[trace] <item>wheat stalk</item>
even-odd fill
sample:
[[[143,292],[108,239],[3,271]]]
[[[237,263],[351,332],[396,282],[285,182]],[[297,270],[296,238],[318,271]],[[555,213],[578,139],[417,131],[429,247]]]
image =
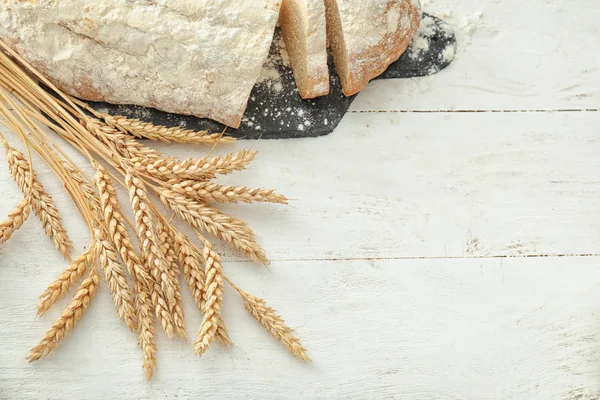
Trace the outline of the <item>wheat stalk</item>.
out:
[[[8,216],[4,221],[0,222],[0,244],[5,243],[9,240],[13,233],[19,229],[27,219],[30,213],[29,201],[27,198],[20,201],[14,209],[10,212]]]
[[[174,192],[181,194],[189,198],[208,203],[230,203],[243,202],[247,203],[258,202],[264,202],[284,204],[288,204],[288,199],[284,196],[277,193],[273,190],[259,188],[251,189],[244,186],[227,186],[218,184],[211,182],[201,182],[189,180],[177,181],[173,183],[168,182],[167,185],[162,185]]]
[[[39,217],[46,233],[52,240],[56,248],[69,260],[73,246],[66,231],[62,225],[61,218],[52,198],[46,191],[43,186],[38,180],[34,172],[30,170],[30,166],[24,155],[16,149],[5,144],[8,161],[11,173],[21,190],[28,199],[33,210]]]
[[[105,113],[93,112],[97,117],[103,119],[109,126],[132,135],[138,138],[144,138],[156,141],[171,143],[198,144],[213,145],[219,143],[231,143],[236,139],[229,137],[224,137],[220,134],[211,134],[207,131],[196,131],[175,127],[168,128],[164,126],[157,126],[150,123],[141,121],[138,119],[132,119],[122,116],[113,116]]]
[[[307,354],[307,350],[302,345],[295,335],[292,329],[285,325],[285,322],[274,309],[268,306],[264,300],[249,294],[245,292],[228,280],[228,282],[240,295],[244,301],[245,307],[255,320],[261,324],[273,337],[279,341],[294,355],[302,360],[311,361]]]
[[[256,243],[252,230],[243,222],[223,213],[216,209],[200,203],[192,199],[187,198],[172,191],[164,189],[159,192],[163,204],[175,212],[177,216],[184,220],[196,229],[213,234],[226,242],[236,249],[249,256],[254,260],[265,264],[269,263],[262,248]]]
[[[143,368],[148,380],[152,379],[153,372],[156,365],[156,359],[155,354],[157,350],[156,345],[156,334],[154,326],[154,319],[152,313],[153,306],[149,287],[139,280],[135,280],[134,288],[136,295],[135,303],[138,311],[138,316],[139,342],[142,348],[143,358]]]
[[[62,340],[75,326],[89,307],[91,301],[95,296],[99,282],[100,281],[94,267],[88,277],[83,281],[73,298],[63,312],[60,318],[55,321],[53,325],[46,333],[40,342],[32,348],[26,358],[30,362],[37,360],[53,351]]]
[[[127,166],[126,171],[126,185],[129,191],[130,201],[134,212],[143,258],[148,264],[150,273],[154,278],[155,282],[151,290],[152,299],[157,317],[161,323],[163,329],[169,338],[173,337],[174,327],[173,329],[174,322],[171,314],[169,304],[175,303],[175,290],[168,271],[168,264],[165,256],[161,249],[161,245],[158,239],[158,234],[152,213],[150,207],[147,193],[144,184],[137,176],[133,168]]]
[[[175,253],[174,248],[175,246],[172,232],[170,227],[159,220],[157,223],[157,229],[159,233],[159,239],[163,246],[163,251],[165,255],[168,267],[168,271],[174,290],[174,302],[169,304],[173,318],[175,330],[179,337],[184,339],[188,337],[185,328],[183,306],[183,300],[181,294],[179,279],[180,271],[179,272],[178,258]]]
[[[210,346],[215,339],[218,329],[223,298],[223,284],[222,268],[219,255],[213,249],[209,242],[204,239],[204,247],[203,256],[205,263],[205,274],[203,314],[202,322],[194,345],[194,349],[197,355],[201,356]]]
[[[132,299],[131,292],[123,269],[119,263],[117,253],[113,245],[108,239],[104,230],[97,227],[95,231],[97,256],[112,297],[120,319],[124,321],[130,330],[135,333],[137,329],[135,314]]]
[[[93,265],[95,261],[95,242],[88,249],[88,250],[76,258],[47,288],[39,297],[40,298],[40,302],[37,307],[37,314],[40,316],[44,314],[47,310],[79,280],[86,270],[89,265]]]
[[[184,277],[188,285],[190,291],[199,310],[204,310],[205,294],[204,288],[205,282],[205,272],[202,266],[201,257],[197,249],[191,242],[187,236],[177,231],[174,238],[175,250],[179,257],[179,262],[183,270]],[[220,342],[226,345],[233,345],[221,316],[219,313],[219,319],[218,323],[217,336]]]

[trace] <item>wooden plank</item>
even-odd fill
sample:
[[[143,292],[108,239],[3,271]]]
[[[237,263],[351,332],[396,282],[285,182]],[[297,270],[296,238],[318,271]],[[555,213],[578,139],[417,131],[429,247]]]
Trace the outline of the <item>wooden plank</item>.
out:
[[[526,2],[519,0],[490,1],[466,0],[424,1],[423,9],[435,15],[443,16],[457,31],[459,47],[457,57],[449,68],[436,75],[424,78],[372,82],[351,107],[354,111],[378,110],[520,110],[600,108],[600,55],[596,50],[599,40],[597,0],[581,0],[574,3],[568,0],[531,0]]]
[[[157,374],[150,385],[142,375],[140,355],[135,339],[118,319],[104,284],[86,316],[51,358],[29,365],[24,358],[60,310],[37,321],[33,319],[36,296],[55,273],[45,266],[43,253],[26,252],[21,255],[4,255],[0,278],[0,397],[13,399],[38,398],[178,398],[301,398],[320,399],[345,398],[458,399],[522,399],[533,400],[596,399],[600,395],[598,287],[600,283],[600,257],[489,259],[280,262],[274,264],[271,271],[254,269],[246,263],[227,264],[226,272],[249,292],[266,298],[298,332],[314,360],[314,366],[295,361],[246,314],[240,300],[228,290],[223,314],[237,347],[229,352],[215,348],[199,359],[193,355],[190,343],[160,341]],[[193,339],[201,318],[186,293],[188,332]]]
[[[250,146],[261,152],[250,170],[222,178],[220,182],[275,188],[294,199],[291,207],[261,204],[228,206],[223,208],[250,223],[260,237],[260,242],[273,260],[432,257],[486,257],[528,255],[600,254],[600,179],[600,141],[597,128],[600,124],[600,113],[476,114],[352,114],[333,135],[318,139],[241,142],[231,147],[223,146],[222,152]],[[66,225],[80,248],[87,245],[90,237],[66,194],[39,162],[35,164],[66,217]],[[61,262],[33,217],[13,238],[4,251],[15,253],[37,246],[50,257],[49,262]],[[0,181],[5,183],[0,194],[0,212],[4,215],[17,203],[19,193],[5,168],[0,168]],[[207,150],[188,146],[159,147],[182,157],[205,154]]]

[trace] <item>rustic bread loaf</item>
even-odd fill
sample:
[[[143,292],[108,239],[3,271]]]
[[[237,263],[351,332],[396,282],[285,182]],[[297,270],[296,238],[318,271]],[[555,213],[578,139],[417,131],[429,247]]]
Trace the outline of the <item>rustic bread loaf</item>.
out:
[[[418,2],[414,3],[410,0],[325,0],[327,17],[327,31],[329,43],[333,54],[335,66],[341,81],[344,94],[348,96],[358,93],[367,85],[369,81],[382,73],[405,52],[419,26],[420,20],[420,12]]]
[[[87,100],[146,106],[173,113],[211,118],[232,127],[238,127],[246,107],[248,98],[267,57],[279,14],[280,0],[254,0],[248,1],[226,0],[53,0],[19,1],[0,1],[0,37],[49,78],[61,89],[73,95]]]
[[[284,0],[282,3],[279,23],[290,61],[300,96],[305,99],[309,99],[329,94],[329,71],[327,61],[326,21],[324,0]]]

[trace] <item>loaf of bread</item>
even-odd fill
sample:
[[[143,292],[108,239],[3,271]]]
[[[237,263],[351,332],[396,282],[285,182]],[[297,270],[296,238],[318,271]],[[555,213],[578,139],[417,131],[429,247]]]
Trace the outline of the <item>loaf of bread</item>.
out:
[[[329,73],[327,55],[326,22],[324,0],[283,0],[279,22],[282,34],[286,47],[300,96],[305,99],[309,99],[329,94]]]
[[[173,113],[210,118],[232,127],[239,127],[251,91],[260,73],[268,54],[278,19],[281,0],[161,0],[52,0],[18,1],[0,1],[0,37],[64,91],[87,100],[146,106]]]
[[[327,16],[327,33],[337,72],[340,78],[344,94],[348,96],[358,93],[374,78],[382,73],[405,52],[420,24],[420,13],[419,6],[410,0],[325,0]]]

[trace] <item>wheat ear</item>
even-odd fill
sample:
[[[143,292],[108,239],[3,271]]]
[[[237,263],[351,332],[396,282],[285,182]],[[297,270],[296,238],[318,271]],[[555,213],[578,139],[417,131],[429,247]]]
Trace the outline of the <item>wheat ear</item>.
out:
[[[244,149],[234,153],[229,153],[224,155],[213,157],[207,157],[198,160],[190,159],[187,163],[192,163],[201,170],[208,173],[226,175],[236,171],[240,171],[245,170],[248,166],[255,158],[258,152],[250,149]]]
[[[194,345],[194,349],[197,355],[201,356],[210,346],[215,339],[218,330],[219,320],[223,298],[223,281],[222,268],[219,255],[215,252],[210,244],[207,240],[204,240],[204,246],[203,256],[205,263],[205,277],[204,294],[203,319]]]
[[[39,217],[46,233],[52,240],[56,248],[69,260],[73,246],[66,231],[62,225],[61,218],[52,198],[46,191],[43,186],[36,177],[35,172],[30,170],[30,166],[24,155],[20,152],[12,147],[6,146],[8,161],[11,173],[21,190],[29,200],[33,210]],[[32,182],[31,188],[30,181]]]
[[[201,257],[198,250],[191,242],[187,236],[177,231],[174,238],[175,250],[179,257],[179,262],[183,270],[184,277],[188,285],[190,291],[199,310],[201,311],[204,309],[205,295],[204,287],[205,283],[205,272],[202,266]],[[217,337],[220,342],[225,345],[231,345],[233,344],[230,338],[221,315],[219,314]]]
[[[90,275],[84,280],[65,310],[63,312],[60,318],[55,321],[52,327],[46,333],[40,342],[32,348],[26,358],[30,362],[37,360],[53,351],[61,341],[74,327],[89,307],[91,301],[95,296],[99,281],[95,268],[92,268]]]
[[[153,307],[151,297],[151,289],[155,284],[153,279],[144,268],[135,250],[125,224],[125,219],[119,203],[116,190],[112,183],[112,179],[106,169],[98,164],[94,164],[96,172],[94,179],[100,199],[101,214],[106,225],[113,243],[134,281],[135,303],[137,314],[139,337],[139,342],[142,348],[143,358],[143,368],[148,379],[151,379],[156,363],[155,355],[156,351],[154,320],[152,314]]]
[[[114,146],[122,157],[129,158],[137,157],[154,159],[163,157],[162,153],[152,148],[141,144],[129,135],[120,132],[112,127],[108,126],[98,119],[93,118],[89,118],[88,121],[81,121],[82,125],[86,127],[95,137],[110,147]],[[114,159],[118,162],[118,158]]]
[[[159,220],[157,223],[157,229],[159,233],[159,239],[163,246],[163,251],[165,255],[168,267],[168,270],[174,290],[174,302],[169,304],[174,323],[175,331],[179,337],[184,339],[188,337],[185,328],[183,306],[183,302],[179,280],[180,272],[178,262],[178,258],[175,253],[173,235],[169,226]]]
[[[96,172],[94,179],[95,183],[100,199],[99,203],[102,217],[109,232],[110,238],[118,253],[125,264],[131,276],[147,285],[149,284],[150,277],[144,268],[136,252],[129,234],[126,228],[126,220],[119,203],[117,192],[113,184],[109,173],[102,165],[94,164]]]
[[[148,381],[152,378],[153,372],[156,365],[156,359],[155,355],[157,350],[156,345],[156,334],[154,324],[154,319],[152,313],[153,308],[151,299],[150,288],[138,280],[135,280],[134,288],[136,293],[135,303],[138,311],[138,328],[140,332],[139,339],[139,343],[142,347],[143,361],[143,368]]]
[[[174,179],[177,180],[185,179],[192,180],[206,180],[215,178],[215,174],[201,169],[193,163],[189,163],[172,158],[157,158],[137,157],[131,157],[130,161],[136,171],[149,175],[156,179],[166,181]]]
[[[240,295],[244,301],[245,307],[255,320],[261,324],[273,337],[279,341],[295,356],[303,360],[312,361],[307,355],[307,351],[296,337],[292,329],[285,325],[285,321],[281,318],[275,310],[268,306],[264,300],[249,294],[245,292],[228,280],[228,282]]]
[[[132,332],[136,333],[137,329],[135,314],[131,294],[125,273],[119,262],[117,253],[113,245],[109,240],[104,230],[100,228],[95,229],[97,257],[104,273],[104,276],[107,283],[115,306],[120,319],[124,321]]]
[[[17,205],[9,214],[8,216],[4,221],[0,222],[0,244],[5,243],[9,240],[13,233],[19,229],[27,219],[30,213],[29,200],[27,199],[22,199]]]
[[[269,262],[264,253],[264,251],[256,242],[253,232],[245,223],[230,216],[216,209],[200,203],[195,200],[187,198],[170,190],[162,189],[160,193],[162,203],[174,211],[176,215],[187,222],[196,229],[213,234],[226,242],[236,249],[249,256],[257,262],[268,264]]]
[[[169,143],[199,144],[213,145],[219,143],[230,143],[236,140],[230,137],[224,137],[220,134],[209,134],[208,131],[198,131],[188,130],[177,127],[168,128],[164,126],[157,126],[150,123],[141,121],[138,119],[132,119],[122,116],[114,116],[104,113],[96,113],[96,116],[100,117],[110,126],[139,138],[144,138],[155,141],[159,141]]]
[[[175,303],[175,291],[168,270],[168,266],[165,255],[162,251],[153,217],[144,183],[138,178],[134,169],[130,167],[126,167],[126,185],[128,189],[131,203],[134,212],[138,236],[142,252],[142,257],[147,263],[150,272],[154,279],[154,284],[151,290],[151,294],[156,314],[166,334],[169,338],[173,338],[174,326],[174,322],[170,312],[169,304]]]
[[[95,242],[88,249],[88,250],[76,258],[47,288],[40,296],[40,302],[37,307],[37,314],[40,316],[44,314],[57,300],[69,290],[72,286],[84,273],[89,265],[93,265],[95,261]]]
[[[283,204],[288,204],[288,199],[284,196],[272,190],[260,188],[251,189],[244,186],[226,186],[210,182],[201,182],[189,180],[177,181],[166,186],[175,192],[196,200],[209,203],[230,203],[243,202],[247,203],[260,202],[265,202]]]

